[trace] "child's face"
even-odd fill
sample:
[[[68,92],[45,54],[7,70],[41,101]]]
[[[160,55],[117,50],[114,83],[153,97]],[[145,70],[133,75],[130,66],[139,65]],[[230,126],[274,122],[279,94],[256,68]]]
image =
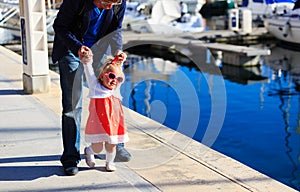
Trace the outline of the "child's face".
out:
[[[108,89],[112,90],[116,88],[120,82],[121,83],[122,83],[124,79],[122,75],[121,71],[116,68],[113,68],[109,70],[105,72],[104,71],[101,75],[102,85]]]

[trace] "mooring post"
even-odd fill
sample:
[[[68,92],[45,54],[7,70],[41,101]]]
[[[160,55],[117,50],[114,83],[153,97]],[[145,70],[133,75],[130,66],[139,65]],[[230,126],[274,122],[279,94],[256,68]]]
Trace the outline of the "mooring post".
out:
[[[23,66],[23,86],[24,92],[29,94],[38,93],[48,92],[50,88],[50,82],[48,58],[47,32],[46,27],[45,0],[19,0],[20,14],[22,50]]]

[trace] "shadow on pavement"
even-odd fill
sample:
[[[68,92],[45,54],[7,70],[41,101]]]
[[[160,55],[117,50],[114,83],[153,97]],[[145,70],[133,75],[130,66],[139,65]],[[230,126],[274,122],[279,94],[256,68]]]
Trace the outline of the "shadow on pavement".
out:
[[[33,162],[50,161],[55,161],[60,159],[60,155],[49,155],[47,156],[39,156],[23,157],[18,157],[4,158],[0,158],[0,165],[4,163],[12,163],[29,162]]]
[[[36,179],[43,177],[47,177],[55,175],[60,176],[64,176],[61,166],[0,166],[0,181],[28,181]]]
[[[20,90],[22,89],[18,90],[7,89],[5,90],[0,90],[0,95],[25,95],[24,90]]]
[[[54,161],[59,161],[60,157],[60,155],[51,155],[49,156],[41,156],[23,157],[1,158],[0,161],[0,181],[7,181],[28,180],[32,180],[43,177],[47,177],[55,175],[59,176],[63,176],[64,174],[62,170],[61,166],[53,165],[55,166],[49,165],[15,165],[15,163],[24,163],[28,164],[28,162],[36,162],[36,164],[41,163],[39,162]],[[14,163],[14,165],[9,166],[10,163]],[[1,165],[1,164],[5,164],[6,165]]]
[[[59,161],[61,155],[49,155],[47,156],[40,156],[22,157],[0,158],[0,181],[28,181],[33,180],[44,177],[48,177],[56,175],[57,176],[65,176],[62,166],[58,165],[42,165],[42,162],[53,161]],[[96,166],[98,167],[92,168],[102,172],[106,172],[105,167],[103,166]],[[85,167],[79,167],[79,171],[86,171],[91,170],[91,168]],[[102,154],[95,157],[102,160],[105,159],[105,155]],[[24,165],[29,163],[31,164],[33,163],[36,162],[35,165]],[[84,160],[84,156],[82,154],[82,160]],[[23,165],[15,165],[22,163]],[[10,166],[9,164],[14,164]]]

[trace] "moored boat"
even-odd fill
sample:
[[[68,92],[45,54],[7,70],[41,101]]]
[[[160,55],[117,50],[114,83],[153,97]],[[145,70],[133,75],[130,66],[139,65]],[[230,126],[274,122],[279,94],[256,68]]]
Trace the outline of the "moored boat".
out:
[[[271,34],[278,39],[284,42],[289,43],[296,45],[300,47],[300,10],[299,8],[280,15],[274,15],[270,17],[265,18],[264,21],[264,25],[270,34]]]
[[[264,17],[268,17],[273,15],[274,14],[283,14],[293,9],[294,5],[294,0],[248,0],[247,3],[243,4],[243,8],[244,7],[250,10],[251,10],[253,20],[263,20]]]
[[[181,16],[180,10],[179,8],[179,4],[177,0],[157,0],[153,6],[150,16],[142,16],[144,15],[133,16],[129,14],[127,16],[125,15],[123,26],[125,26],[136,32],[144,33],[144,32],[148,33],[165,34],[176,34],[186,32],[200,32],[204,30],[202,22],[202,16],[198,13],[193,14],[187,13],[182,18],[183,22],[179,22],[178,20]]]

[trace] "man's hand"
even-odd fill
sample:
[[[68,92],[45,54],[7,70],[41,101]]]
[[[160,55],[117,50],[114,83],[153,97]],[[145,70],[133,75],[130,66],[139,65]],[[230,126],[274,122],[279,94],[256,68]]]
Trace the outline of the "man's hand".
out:
[[[124,52],[120,50],[117,50],[115,54],[115,56],[118,56],[118,60],[123,63],[126,59],[127,58],[127,54]]]
[[[92,50],[88,47],[87,46],[83,46],[78,50],[78,54],[80,59],[83,64],[86,64],[92,62],[93,56]]]

